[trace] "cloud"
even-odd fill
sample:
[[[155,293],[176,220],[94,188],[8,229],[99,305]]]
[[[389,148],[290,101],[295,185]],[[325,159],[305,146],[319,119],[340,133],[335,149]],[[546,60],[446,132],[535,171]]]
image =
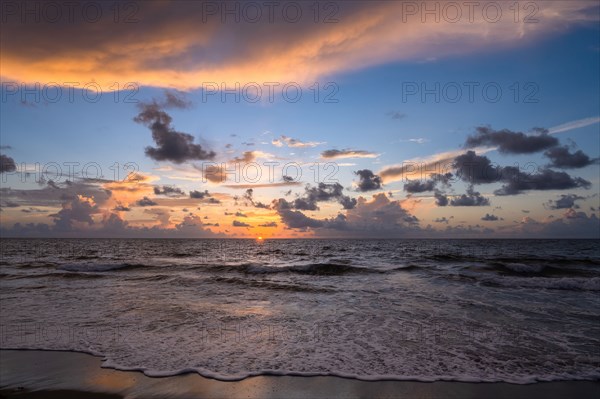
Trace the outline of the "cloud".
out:
[[[359,176],[359,181],[357,185],[357,189],[362,192],[371,191],[380,189],[382,185],[382,181],[380,177],[376,175],[370,170],[365,169],[363,170],[359,170],[353,173]]]
[[[548,209],[554,210],[561,209],[568,209],[572,208],[576,209],[580,207],[576,203],[577,200],[582,200],[586,198],[584,197],[573,194],[561,194],[557,200],[550,200],[543,205]]]
[[[21,212],[26,213],[47,213],[48,211],[49,210],[45,210],[37,208],[29,207],[31,208],[25,209],[21,209]]]
[[[549,131],[550,134],[554,134],[572,130],[598,123],[600,122],[600,117],[589,117],[578,120],[569,122],[550,128]]]
[[[497,221],[500,219],[497,216],[486,213],[481,219],[483,221]]]
[[[289,204],[285,199],[279,199],[280,204],[285,204],[286,207],[300,210],[319,210],[318,202],[336,201],[342,205],[344,209],[352,209],[356,204],[356,199],[343,195],[343,187],[338,183],[326,184],[328,183],[320,183],[316,186],[307,185],[303,196],[297,198]]]
[[[451,199],[450,202],[450,206],[489,206],[490,202],[488,198],[484,197],[478,192],[477,193],[471,185],[467,190],[467,193]]]
[[[332,149],[321,152],[321,158],[326,159],[333,159],[356,158],[375,158],[379,156],[379,154],[363,150],[357,150],[345,149],[343,150]]]
[[[180,91],[168,90],[164,91],[165,98],[162,103],[162,106],[166,108],[170,108],[187,109],[192,107],[192,102],[186,98],[186,93]]]
[[[275,222],[265,222],[267,223],[260,224],[259,227],[274,228],[278,226],[279,225]]]
[[[16,171],[16,166],[14,160],[10,157],[3,154],[0,154],[0,173],[10,173]]]
[[[127,212],[131,211],[131,208],[122,205],[118,205],[113,208],[113,211],[120,212]]]
[[[194,164],[194,168],[201,170],[204,178],[213,183],[223,183],[226,179],[226,172],[224,167],[216,165],[203,165],[201,169]]]
[[[437,218],[433,220],[436,223],[443,223],[448,224],[450,220],[449,219],[445,217],[440,217],[442,218]]]
[[[0,188],[0,196],[7,206],[10,202],[18,206],[44,207],[48,206],[55,207],[61,207],[65,201],[70,201],[76,198],[80,195],[87,198],[93,198],[95,203],[101,206],[113,198],[113,191],[105,188],[105,184],[85,179],[72,182],[53,183],[53,186],[44,185],[41,189],[15,189],[8,187]]]
[[[557,168],[566,169],[582,168],[593,164],[598,163],[599,159],[590,159],[588,155],[584,154],[581,150],[571,153],[568,147],[565,146],[561,147],[553,147],[543,154],[551,160],[549,167],[553,167]]]
[[[225,234],[214,233],[210,230],[206,230],[203,226],[210,226],[203,224],[199,216],[186,215],[182,222],[169,226],[169,214],[161,210],[146,211],[150,214],[156,215],[159,224],[151,227],[134,227],[114,213],[105,214],[99,222],[90,223],[86,215],[96,215],[96,210],[87,208],[83,205],[74,205],[74,210],[72,205],[64,204],[68,211],[63,212],[60,216],[54,215],[59,222],[52,225],[41,223],[31,223],[25,224],[17,223],[10,228],[0,227],[0,234],[4,237],[73,237],[77,238],[86,237],[118,237],[127,238],[131,237],[140,238],[182,238],[225,237]]]
[[[242,198],[247,201],[245,205],[247,206],[250,205],[256,207],[256,208],[269,209],[268,205],[261,202],[256,202],[253,197],[254,193],[254,192],[253,188],[248,188],[244,194]],[[237,197],[236,199],[236,205],[237,203]]]
[[[588,215],[583,212],[578,212],[572,209],[568,209],[562,217],[557,218],[542,222],[526,217],[519,224],[516,231],[511,234],[524,237],[553,238],[600,238],[600,231],[598,228],[600,221],[595,214]]]
[[[404,119],[406,116],[406,114],[398,111],[391,111],[386,114],[387,115],[393,119],[396,120]]]
[[[63,203],[62,208],[58,213],[50,215],[54,220],[55,224],[54,229],[61,231],[71,231],[76,223],[81,223],[89,225],[95,224],[92,215],[99,213],[100,211],[98,207],[91,198],[87,198],[82,196],[78,196],[70,201]]]
[[[502,173],[502,181],[508,182],[493,193],[500,196],[507,195],[516,195],[520,194],[524,191],[533,190],[561,190],[577,188],[589,188],[592,184],[588,181],[579,177],[573,177],[564,172],[559,172],[544,168],[534,174],[530,174],[522,172],[516,167],[504,167]]]
[[[456,157],[453,162],[452,165],[456,172],[456,176],[462,180],[472,185],[477,184],[485,184],[497,182],[503,180],[503,168],[497,165],[493,165],[489,158],[485,156],[477,155],[475,151],[470,150],[465,153]],[[521,173],[518,168],[510,169],[506,168],[517,173]]]
[[[410,142],[419,144],[423,144],[428,142],[431,140],[424,138],[412,138],[408,139],[403,139],[398,141],[403,142]]]
[[[232,223],[232,226],[235,227],[240,227],[251,228],[252,226],[246,223],[236,220],[235,219]]]
[[[404,185],[404,190],[410,194],[434,191],[438,185],[442,185],[446,187],[450,187],[450,182],[453,177],[453,174],[448,172],[444,174],[439,174],[435,173],[430,175],[431,179],[423,181],[419,180],[411,180]]]
[[[242,155],[241,157],[237,157],[230,161],[232,163],[248,163],[253,162],[256,158],[257,157],[255,153],[255,151],[245,151]]]
[[[411,233],[419,232],[419,220],[403,208],[400,201],[392,201],[383,193],[373,195],[371,201],[359,196],[356,206],[334,217],[322,219],[310,218],[300,211],[290,209],[289,204],[282,199],[275,201],[273,208],[277,210],[283,224],[289,228],[303,231],[312,230],[316,235],[333,236],[372,236],[376,237],[401,236]]]
[[[417,178],[422,179],[434,174],[444,174],[454,169],[453,164],[456,158],[464,153],[464,150],[454,150],[456,151],[441,152],[425,158],[416,158],[404,161],[403,164],[387,166],[377,173],[382,178],[385,183],[390,183],[390,182]],[[489,148],[477,148],[476,151],[480,153],[485,153],[493,150]]]
[[[536,134],[532,135],[527,135],[521,132],[514,132],[507,129],[503,129],[498,131],[488,127],[476,127],[476,134],[468,137],[465,144],[465,148],[472,148],[482,146],[497,146],[498,152],[506,154],[529,154],[541,151],[558,145],[558,139],[549,135],[547,129],[535,129]]]
[[[190,191],[189,196],[190,194],[190,198],[197,199],[203,199],[206,197],[210,197],[208,190],[203,191],[205,192],[194,190],[192,191]]]
[[[318,228],[323,226],[324,222],[320,220],[308,217],[299,211],[295,211],[287,209],[279,209],[278,212],[282,222],[289,228],[294,229]]]
[[[423,182],[419,180],[412,180],[404,184],[404,190],[409,193],[420,193],[424,192],[433,191],[435,187],[436,183],[434,180],[428,180]]]
[[[157,147],[146,147],[145,154],[156,161],[169,161],[178,164],[188,161],[195,160],[206,160],[213,159],[215,155],[214,151],[205,151],[200,144],[194,144],[194,137],[189,134],[175,131],[171,125],[172,120],[171,116],[164,111],[161,104],[154,101],[150,103],[139,103],[140,112],[134,119],[135,122],[140,123],[150,128],[152,135]]]
[[[157,195],[161,195],[173,197],[178,197],[185,196],[185,193],[180,189],[176,187],[168,186],[163,185],[162,188],[159,186],[154,187],[154,194]]]
[[[326,150],[321,153],[321,158],[326,159],[333,159],[354,158],[376,158],[380,155],[372,152],[361,150],[353,150],[348,149],[344,150]]]
[[[136,202],[137,205],[141,207],[153,206],[158,205],[157,202],[156,202],[145,196],[144,197]]]
[[[265,188],[280,187],[297,186],[302,184],[300,181],[288,181],[273,183],[267,183],[245,184],[240,184],[222,185],[225,187],[234,189]],[[216,175],[210,175],[215,180],[213,181],[207,175],[207,179],[214,182],[219,182]]]
[[[437,206],[443,207],[448,205],[449,201],[448,197],[445,194],[438,190],[436,190],[434,194],[434,196],[436,200],[435,202]]]
[[[597,23],[596,2],[551,1],[538,3],[538,21],[534,24],[514,23],[512,18],[502,18],[496,23],[485,23],[483,10],[484,2],[477,5],[471,21],[464,9],[461,18],[453,23],[429,17],[423,22],[423,11],[435,4],[419,3],[417,8],[421,11],[412,16],[403,11],[404,2],[337,2],[336,23],[314,23],[311,4],[301,2],[302,18],[296,24],[285,20],[281,6],[276,7],[274,21],[269,20],[269,10],[262,6],[261,21],[266,29],[257,29],[257,23],[234,23],[234,15],[227,16],[226,24],[222,22],[220,13],[207,15],[204,2],[186,2],[166,10],[164,2],[139,2],[139,12],[133,16],[137,23],[114,23],[111,17],[103,17],[96,23],[53,23],[47,20],[23,23],[19,15],[7,15],[7,22],[3,24],[3,78],[26,82],[89,82],[93,79],[106,89],[116,82],[137,82],[143,86],[170,87],[184,90],[198,88],[205,82],[224,82],[224,86],[231,87],[243,77],[241,84],[249,82],[298,82],[309,85],[323,77],[397,61],[418,61],[479,52],[494,47],[523,46],[576,25]],[[113,15],[109,4],[100,3],[103,16]],[[503,15],[511,15],[510,4],[499,2]],[[218,7],[225,7],[225,3],[216,3]],[[53,35],[46,34],[51,27]]]
[[[319,145],[325,144],[325,142],[305,142],[283,135],[278,138],[272,140],[272,144],[277,147],[282,147],[285,145],[292,148],[311,148],[315,147]]]

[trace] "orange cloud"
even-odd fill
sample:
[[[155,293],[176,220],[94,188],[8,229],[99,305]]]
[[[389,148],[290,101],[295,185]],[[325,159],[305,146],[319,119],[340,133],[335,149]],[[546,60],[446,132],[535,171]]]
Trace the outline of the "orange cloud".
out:
[[[137,23],[115,23],[108,9],[105,17],[95,24],[81,21],[75,23],[21,22],[20,16],[6,15],[6,23],[2,22],[2,61],[0,73],[4,81],[78,83],[97,82],[103,90],[116,90],[115,82],[137,82],[141,85],[190,89],[202,87],[207,82],[216,82],[230,87],[251,82],[297,82],[301,84],[311,84],[320,79],[340,72],[401,60],[429,60],[450,55],[474,52],[492,47],[514,46],[541,38],[579,23],[598,22],[597,13],[590,11],[598,3],[591,1],[557,1],[537,2],[536,23],[526,23],[521,15],[516,23],[510,2],[495,2],[502,5],[502,18],[492,23],[494,9],[486,15],[483,11],[488,1],[478,2],[470,19],[465,8],[459,21],[449,22],[453,17],[442,13],[440,18],[422,13],[425,8],[443,7],[444,2],[382,2],[338,2],[337,23],[315,23],[307,2],[304,17],[297,23],[285,22],[277,12],[274,23],[222,22],[219,17],[204,18],[201,2],[179,2],[175,8],[168,2],[138,2],[141,11],[136,15]],[[406,8],[407,3],[415,3],[419,9],[413,16]]]

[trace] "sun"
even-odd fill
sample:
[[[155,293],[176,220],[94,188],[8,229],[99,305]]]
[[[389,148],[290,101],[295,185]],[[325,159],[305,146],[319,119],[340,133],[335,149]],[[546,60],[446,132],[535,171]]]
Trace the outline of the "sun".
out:
[[[257,239],[259,241],[263,241],[263,237],[262,236],[258,236]]]

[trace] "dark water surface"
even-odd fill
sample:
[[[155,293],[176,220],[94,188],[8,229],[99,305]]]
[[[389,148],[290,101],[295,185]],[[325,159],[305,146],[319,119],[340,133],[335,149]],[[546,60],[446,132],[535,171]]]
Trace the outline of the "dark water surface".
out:
[[[168,375],[191,371],[222,379],[236,379],[258,374],[338,375],[366,379],[395,379],[526,382],[545,380],[600,379],[600,242],[596,240],[269,240],[262,242],[247,240],[2,239],[0,269],[0,346],[4,349],[18,348],[76,350],[105,355],[105,365],[121,369],[140,369],[149,375]]]

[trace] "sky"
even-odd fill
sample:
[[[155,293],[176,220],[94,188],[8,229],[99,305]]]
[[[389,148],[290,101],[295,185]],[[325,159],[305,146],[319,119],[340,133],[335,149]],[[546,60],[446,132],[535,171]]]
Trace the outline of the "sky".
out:
[[[0,97],[0,232],[2,236],[37,237],[317,238],[322,237],[397,238],[599,238],[600,205],[600,7],[597,1],[475,2],[346,1],[342,2],[273,2],[155,1],[141,2],[3,2],[0,11]]]

